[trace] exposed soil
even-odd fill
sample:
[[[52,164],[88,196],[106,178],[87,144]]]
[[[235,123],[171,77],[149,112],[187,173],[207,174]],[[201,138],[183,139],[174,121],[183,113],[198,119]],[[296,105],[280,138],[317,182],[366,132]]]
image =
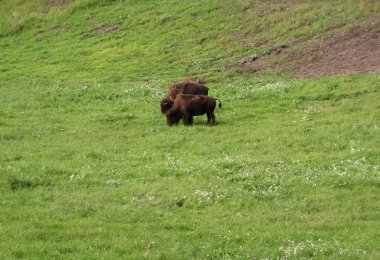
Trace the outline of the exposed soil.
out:
[[[51,30],[55,32],[69,31],[71,28],[69,25],[58,25],[51,28]]]
[[[90,31],[89,31],[88,35],[91,36],[96,36],[104,34],[109,33],[115,32],[119,30],[119,27],[114,25],[114,26],[107,24],[103,24],[95,28]]]
[[[54,26],[47,30],[43,30],[36,33],[38,34],[35,34],[39,37],[43,37],[50,31],[54,32],[55,33],[65,32],[70,31],[72,27],[69,25],[56,25],[58,26]]]
[[[48,2],[46,5],[46,7],[51,8],[58,8],[63,7],[74,2],[76,0],[55,0]]]
[[[328,76],[352,72],[361,73],[380,72],[380,22],[374,30],[367,31],[359,27],[355,27],[347,33],[343,34],[336,34],[325,40],[314,44],[305,48],[298,54],[290,55],[290,59],[295,60],[295,71],[294,76],[297,78],[312,78],[320,76]]]
[[[255,59],[243,59],[242,65],[247,71],[254,72],[269,69],[290,73],[296,78],[312,78],[322,76],[327,76],[350,73],[363,73],[380,72],[380,16],[376,22],[364,27],[357,26],[346,32],[336,32],[325,39],[315,41],[310,44],[304,45],[301,50],[295,51],[288,47],[298,46],[310,39],[308,38],[295,40],[287,46],[275,46],[270,52]],[[265,39],[256,43],[256,47],[266,45],[267,41]]]

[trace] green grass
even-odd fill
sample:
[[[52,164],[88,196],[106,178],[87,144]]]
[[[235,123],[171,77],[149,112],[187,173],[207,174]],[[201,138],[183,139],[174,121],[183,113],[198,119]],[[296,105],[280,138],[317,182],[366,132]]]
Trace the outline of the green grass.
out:
[[[368,76],[350,76],[310,81],[256,82],[234,86],[211,86],[211,93],[224,101],[224,107],[216,111],[217,124],[213,127],[205,125],[206,117],[196,118],[194,127],[167,127],[158,105],[163,90],[154,84],[92,85],[60,85],[38,84],[1,87],[1,187],[2,257],[52,258],[61,257],[87,258],[108,257],[158,258],[283,257],[378,257],[379,197],[379,146],[378,75]]]
[[[201,76],[214,81],[252,77],[238,66],[244,57],[260,56],[269,50],[285,44],[294,49],[305,41],[293,44],[294,39],[300,39],[307,36],[313,40],[326,36],[335,30],[344,31],[356,25],[370,22],[380,11],[380,4],[372,0],[350,1],[295,1],[291,0],[281,3],[224,0],[225,1],[132,1],[78,0],[64,8],[48,8],[45,3],[50,1],[2,0],[0,14],[0,34],[5,36],[0,39],[1,79],[12,81],[16,78],[25,77],[64,80],[64,81],[105,83],[138,80],[164,79],[173,81],[187,77]],[[91,36],[90,31],[104,24],[119,28],[116,32]],[[264,39],[268,41],[267,46],[256,47],[256,42]]]
[[[1,28],[0,54],[0,258],[137,259],[145,258],[182,259],[196,258],[279,259],[310,258],[379,259],[380,139],[379,74],[339,76],[309,80],[290,80],[271,71],[260,75],[248,75],[229,65],[252,53],[233,39],[242,33],[258,29],[257,35],[246,34],[246,42],[270,37],[273,45],[282,44],[302,35],[326,36],[337,26],[343,30],[371,18],[380,6],[372,1],[320,1],[315,3],[290,1],[275,5],[242,1],[159,1],[78,1],[64,8],[48,10],[42,1],[19,1],[1,0],[0,5]],[[206,116],[196,117],[193,127],[167,127],[165,116],[160,114],[159,102],[173,81],[192,76],[206,77],[211,95],[222,100],[223,109],[216,108],[216,126],[206,126]],[[117,32],[91,37],[87,35],[90,30],[104,23],[120,26]],[[60,25],[66,26],[61,32],[50,29]],[[305,16],[312,20],[303,25]]]

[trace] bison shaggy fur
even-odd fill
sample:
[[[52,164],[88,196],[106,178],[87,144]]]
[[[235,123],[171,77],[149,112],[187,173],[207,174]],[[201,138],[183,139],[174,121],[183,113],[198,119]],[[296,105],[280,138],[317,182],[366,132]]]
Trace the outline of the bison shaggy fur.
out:
[[[167,118],[167,124],[170,126],[178,123],[182,118],[184,125],[191,125],[193,122],[193,116],[197,116],[207,114],[207,123],[215,124],[215,117],[214,112],[216,105],[216,100],[220,101],[219,102],[219,106],[221,109],[221,101],[212,97],[199,95],[183,94],[178,94],[171,108],[165,114]]]
[[[173,104],[174,103],[172,99],[167,98],[163,98],[165,99],[162,99],[160,103],[161,111],[164,114],[170,109],[172,108]]]
[[[172,107],[175,99],[178,94],[182,94],[203,95],[208,95],[208,90],[210,89],[204,85],[202,80],[198,79],[196,82],[190,81],[185,81],[173,84],[170,88],[169,87],[168,93],[166,98],[162,99],[160,103],[161,111],[164,114]]]
[[[183,81],[185,82],[180,82],[172,85],[169,89],[168,93],[167,98],[171,99],[174,101],[177,95],[180,94],[204,95],[208,96],[208,87],[207,87],[203,84],[195,82],[189,81]]]

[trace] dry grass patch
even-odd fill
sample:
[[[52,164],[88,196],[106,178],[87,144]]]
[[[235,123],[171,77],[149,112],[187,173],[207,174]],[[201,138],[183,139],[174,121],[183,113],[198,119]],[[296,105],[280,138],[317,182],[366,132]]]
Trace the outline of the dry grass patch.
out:
[[[109,33],[115,32],[119,30],[119,27],[115,25],[103,24],[89,31],[88,35],[93,37]]]

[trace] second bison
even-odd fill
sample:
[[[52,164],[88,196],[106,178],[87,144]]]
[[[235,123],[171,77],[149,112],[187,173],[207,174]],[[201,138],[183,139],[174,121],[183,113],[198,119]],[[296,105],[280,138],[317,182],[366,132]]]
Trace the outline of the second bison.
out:
[[[170,125],[177,124],[182,118],[184,125],[191,125],[193,121],[193,116],[207,114],[207,123],[215,123],[215,117],[214,112],[216,105],[216,100],[220,101],[219,102],[219,106],[221,109],[221,101],[212,97],[199,95],[183,94],[178,94],[171,108],[165,114],[167,118],[167,124]]]
[[[169,89],[167,97],[168,98],[174,101],[175,97],[179,94],[183,94],[204,95],[208,96],[208,87],[207,87],[203,84],[197,82],[187,81],[183,81],[185,82],[181,82],[173,84]]]
[[[189,81],[185,81],[173,84],[170,88],[169,87],[168,93],[166,98],[162,99],[160,103],[161,111],[164,114],[172,107],[175,99],[178,94],[186,94],[199,95],[203,95],[207,96],[208,94],[208,87],[206,87],[202,82],[204,81],[197,80],[197,82]]]

